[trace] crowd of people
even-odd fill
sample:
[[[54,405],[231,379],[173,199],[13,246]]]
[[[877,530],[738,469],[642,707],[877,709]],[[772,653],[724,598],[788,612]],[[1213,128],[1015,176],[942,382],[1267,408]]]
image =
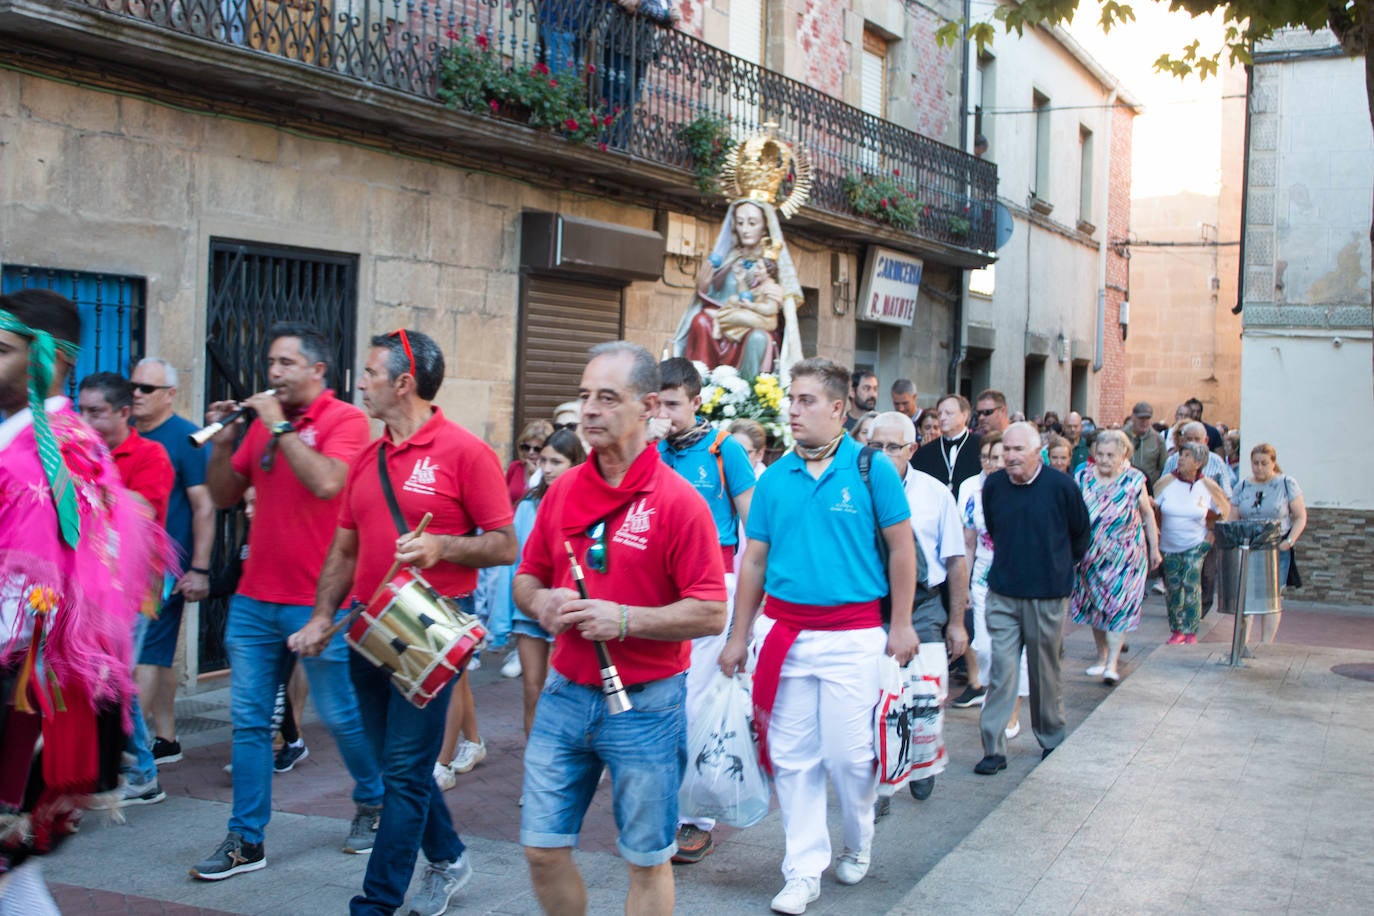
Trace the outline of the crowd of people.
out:
[[[524,772],[519,835],[539,905],[551,913],[584,913],[588,894],[572,854],[597,787],[608,773],[629,912],[671,912],[674,864],[689,865],[714,852],[714,820],[677,807],[690,729],[715,674],[750,674],[758,754],[773,781],[786,839],[774,912],[800,914],[820,896],[823,872],[849,886],[867,877],[876,823],[893,801],[878,792],[872,731],[882,654],[908,663],[923,643],[942,643],[965,684],[950,706],[979,708],[983,776],[1004,770],[1024,705],[1044,757],[1065,739],[1062,642],[1067,618],[1092,629],[1098,657],[1085,675],[1115,687],[1153,575],[1162,577],[1173,644],[1193,642],[1211,599],[1209,523],[1222,518],[1277,520],[1285,582],[1307,520],[1300,489],[1267,443],[1251,449],[1251,476],[1239,478],[1235,438],[1204,423],[1190,401],[1169,430],[1155,429],[1149,403],[1105,429],[1076,412],[1024,420],[998,391],[944,395],[923,411],[910,379],[892,384],[890,411],[878,411],[878,378],[816,357],[791,364],[787,418],[794,444],[765,468],[769,437],[753,419],[718,429],[700,416],[702,380],[696,365],[617,340],[592,348],[575,399],[523,424],[509,465],[433,403],[445,376],[445,356],[430,337],[412,328],[370,338],[357,407],[328,390],[329,349],[315,328],[283,323],[267,333],[266,392],[209,405],[205,422],[224,424],[201,451],[187,441],[198,425],[175,415],[176,368],[157,358],[142,359],[128,379],[104,372],[79,380],[76,410],[61,394],[80,333],[70,301],[33,291],[0,298],[0,624],[0,682],[9,703],[0,736],[27,764],[0,772],[0,878],[37,913],[55,912],[29,859],[51,850],[95,797],[125,807],[162,801],[158,770],[182,758],[174,721],[172,661],[183,605],[208,595],[215,512],[251,500],[254,508],[225,638],[231,669],[233,803],[224,838],[189,874],[212,882],[265,868],[273,773],[287,771],[308,754],[298,724],[307,689],[349,772],[356,810],[342,851],[370,854],[353,914],[443,914],[474,872],[443,795],[487,757],[468,671],[494,653],[523,689]],[[442,617],[467,633],[485,629],[484,649],[424,686],[424,702],[400,690],[404,665],[380,666],[359,647],[363,614],[414,570],[433,597],[416,628]],[[827,777],[839,802],[843,847],[836,856],[826,821]],[[917,802],[935,792],[935,776],[908,784]],[[52,751],[90,745],[74,763]]]

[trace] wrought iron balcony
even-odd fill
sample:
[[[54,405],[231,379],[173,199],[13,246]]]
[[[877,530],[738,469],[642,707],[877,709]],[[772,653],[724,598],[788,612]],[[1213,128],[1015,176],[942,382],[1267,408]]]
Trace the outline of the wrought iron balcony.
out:
[[[729,54],[663,22],[629,12],[606,0],[185,0],[73,0],[77,4],[219,44],[237,46],[426,99],[438,100],[440,58],[462,42],[481,46],[509,68],[525,72],[541,62],[560,75],[560,64],[571,64],[585,85],[587,102],[599,109],[621,106],[628,114],[599,136],[607,148],[662,165],[691,170],[694,165],[680,128],[702,117],[724,120],[739,137],[770,121],[808,150],[815,173],[810,206],[845,218],[857,216],[844,187],[846,178],[867,175],[899,183],[920,214],[910,233],[917,239],[971,254],[978,263],[994,248],[995,165],[847,105],[816,89]],[[477,110],[476,117],[495,117],[491,111]]]

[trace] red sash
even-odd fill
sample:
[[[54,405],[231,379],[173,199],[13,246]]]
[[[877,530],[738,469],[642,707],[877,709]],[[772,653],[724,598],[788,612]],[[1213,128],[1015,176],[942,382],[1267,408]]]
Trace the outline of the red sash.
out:
[[[879,600],[834,606],[816,606],[791,603],[770,595],[765,598],[764,614],[777,621],[763,641],[754,675],[752,698],[761,764],[771,776],[772,766],[767,747],[767,738],[772,710],[780,684],[781,669],[794,642],[803,630],[841,631],[873,628],[882,626]]]

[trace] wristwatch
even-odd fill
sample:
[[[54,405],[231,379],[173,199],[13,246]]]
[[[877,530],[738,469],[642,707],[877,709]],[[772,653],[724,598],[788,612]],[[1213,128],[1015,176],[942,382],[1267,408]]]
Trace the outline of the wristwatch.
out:
[[[287,420],[282,420],[272,424],[269,428],[272,436],[274,439],[295,430],[295,428],[291,421]]]

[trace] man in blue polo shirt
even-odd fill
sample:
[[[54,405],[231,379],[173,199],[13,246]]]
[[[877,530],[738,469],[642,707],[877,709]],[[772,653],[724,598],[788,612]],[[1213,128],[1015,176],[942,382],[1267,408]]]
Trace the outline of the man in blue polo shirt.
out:
[[[209,593],[209,568],[214,536],[215,512],[206,483],[209,450],[194,449],[187,437],[200,427],[173,412],[178,382],[177,369],[164,359],[149,357],[141,360],[130,375],[133,392],[132,419],[140,435],[163,446],[172,462],[175,479],[164,526],[177,547],[184,572],[161,607],[158,617],[148,624],[137,661],[136,674],[142,705],[150,714],[154,728],[153,757],[160,766],[182,759],[175,723],[174,703],[177,686],[173,664],[185,603],[203,600]]]
[[[735,587],[735,560],[741,522],[746,522],[756,478],[745,449],[724,430],[717,430],[696,414],[702,403],[700,374],[692,362],[679,356],[660,362],[659,419],[667,422],[667,432],[657,445],[663,462],[684,477],[709,504],[722,549],[729,606]],[[721,633],[693,639],[687,686],[687,708],[689,733],[702,694],[711,681],[729,626]],[[712,851],[714,818],[682,818],[676,837],[678,849],[672,860],[677,863],[696,863]]]
[[[880,690],[877,660],[885,650],[904,665],[920,646],[909,614],[894,615],[888,634],[883,633],[879,599],[890,593],[893,607],[912,608],[917,568],[907,497],[890,461],[872,461],[867,484],[858,471],[859,444],[843,433],[849,378],[846,368],[816,357],[798,363],[791,369],[789,420],[796,446],[765,472],[756,488],[746,529],[748,541],[737,588],[735,626],[720,657],[720,667],[728,676],[744,669],[751,631],[760,643],[753,698],[761,756],[772,768],[785,831],[784,886],[770,904],[777,913],[800,914],[819,897],[819,876],[832,862],[824,792],[828,773],[841,807],[845,848],[834,867],[837,882],[856,885],[866,874],[870,863],[877,781],[871,715]],[[874,542],[881,537],[890,555],[885,571]],[[764,613],[753,623],[766,590]]]

